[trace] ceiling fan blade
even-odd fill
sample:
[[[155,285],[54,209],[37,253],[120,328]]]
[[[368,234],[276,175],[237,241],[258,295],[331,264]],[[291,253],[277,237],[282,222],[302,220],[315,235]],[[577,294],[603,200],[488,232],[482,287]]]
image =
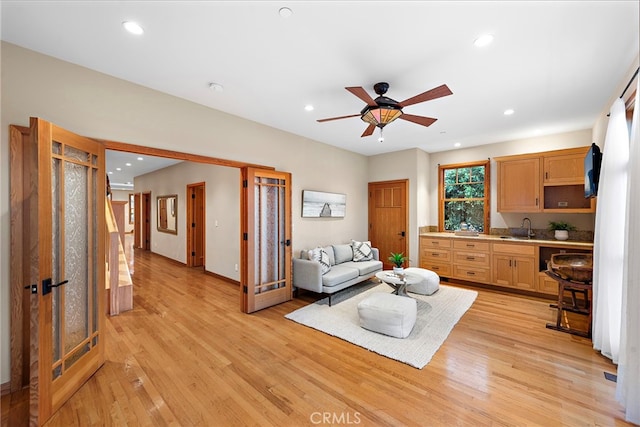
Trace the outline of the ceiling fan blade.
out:
[[[359,98],[363,101],[369,106],[375,107],[377,105],[373,98],[368,94],[364,88],[360,87],[346,87],[345,89],[347,90]]]
[[[362,137],[370,136],[374,131],[376,127],[375,125],[371,124],[365,129],[365,130],[361,136]]]
[[[348,115],[344,116],[321,119],[317,120],[317,122],[321,122],[319,123],[335,120],[348,118],[355,117],[360,117],[360,114],[354,114],[352,115]]]
[[[398,104],[403,107],[431,100],[450,95],[452,94],[451,90],[447,87],[446,83],[442,85],[437,87],[423,93],[410,98],[403,101]]]
[[[428,117],[412,115],[408,114],[404,113],[406,114],[403,114],[398,118],[402,119],[418,124],[422,125],[427,127],[434,123],[438,119]]]

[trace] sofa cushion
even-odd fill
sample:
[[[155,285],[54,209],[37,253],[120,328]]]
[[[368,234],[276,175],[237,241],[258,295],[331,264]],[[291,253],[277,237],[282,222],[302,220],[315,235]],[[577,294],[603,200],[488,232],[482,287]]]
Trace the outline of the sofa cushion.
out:
[[[319,262],[321,266],[321,271],[323,275],[327,273],[331,269],[331,265],[329,256],[324,248],[319,247],[309,250],[308,255],[308,259],[312,261]]]
[[[353,257],[353,261],[357,262],[364,261],[368,261],[373,259],[373,252],[371,246],[371,242],[369,241],[360,242],[358,241],[352,240]]]
[[[353,250],[351,244],[342,244],[340,245],[333,245],[334,254],[335,258],[335,265],[340,264],[348,261],[352,261],[353,257]]]
[[[323,248],[328,255],[329,256],[330,264],[332,266],[336,264],[335,259],[334,253],[333,246],[330,245],[328,246],[323,247]]]
[[[347,281],[358,277],[358,269],[346,267],[341,264],[337,264],[331,268],[331,270],[322,276],[322,282],[323,286],[330,287],[335,286]]]
[[[381,261],[373,260],[369,261],[362,261],[358,262],[350,261],[339,265],[346,267],[355,269],[357,271],[359,276],[370,274],[382,270],[383,265]]]

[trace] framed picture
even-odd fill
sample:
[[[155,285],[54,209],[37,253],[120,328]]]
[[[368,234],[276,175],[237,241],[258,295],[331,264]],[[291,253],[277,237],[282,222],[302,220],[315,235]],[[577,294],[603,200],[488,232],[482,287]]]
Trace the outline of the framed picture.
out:
[[[307,190],[303,190],[302,205],[302,217],[313,218],[340,218],[345,217],[346,209],[346,194],[332,193]]]

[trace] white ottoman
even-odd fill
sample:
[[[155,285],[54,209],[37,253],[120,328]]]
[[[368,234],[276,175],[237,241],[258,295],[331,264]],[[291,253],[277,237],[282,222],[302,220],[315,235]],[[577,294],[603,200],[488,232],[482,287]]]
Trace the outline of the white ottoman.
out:
[[[422,281],[415,284],[407,285],[407,291],[419,294],[426,295],[431,295],[436,292],[439,288],[440,279],[437,273],[430,270],[421,268],[413,267],[405,268],[405,272],[414,274],[422,277]]]
[[[409,335],[415,324],[417,311],[417,303],[415,299],[396,295],[389,293],[374,293],[357,304],[357,306],[360,322],[360,326],[366,329],[383,334],[399,338],[405,338]]]

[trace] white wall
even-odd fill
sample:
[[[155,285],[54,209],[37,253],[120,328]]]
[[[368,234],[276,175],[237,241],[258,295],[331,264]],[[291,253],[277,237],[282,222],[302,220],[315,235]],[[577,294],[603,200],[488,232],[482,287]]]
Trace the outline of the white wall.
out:
[[[347,242],[351,239],[363,240],[367,238],[367,199],[368,165],[366,157],[227,114],[3,42],[1,46],[1,80],[0,213],[1,246],[0,251],[0,383],[8,382],[10,374],[9,355],[9,233],[9,155],[8,128],[9,124],[28,125],[30,116],[40,117],[78,134],[115,141],[271,166],[292,173],[293,245],[294,253],[303,248],[335,242]],[[301,195],[303,189],[345,193],[347,197],[347,213],[345,219],[301,219]]]
[[[240,268],[240,169],[192,162],[182,162],[172,166],[134,178],[134,187],[137,192],[151,192],[151,251],[186,264],[187,219],[186,214],[187,193],[185,187],[189,184],[204,182],[206,195],[205,208],[206,237],[205,256],[205,266],[206,270],[237,281],[241,280],[239,272],[234,269],[237,264]],[[177,194],[177,235],[157,231],[157,196]]]

